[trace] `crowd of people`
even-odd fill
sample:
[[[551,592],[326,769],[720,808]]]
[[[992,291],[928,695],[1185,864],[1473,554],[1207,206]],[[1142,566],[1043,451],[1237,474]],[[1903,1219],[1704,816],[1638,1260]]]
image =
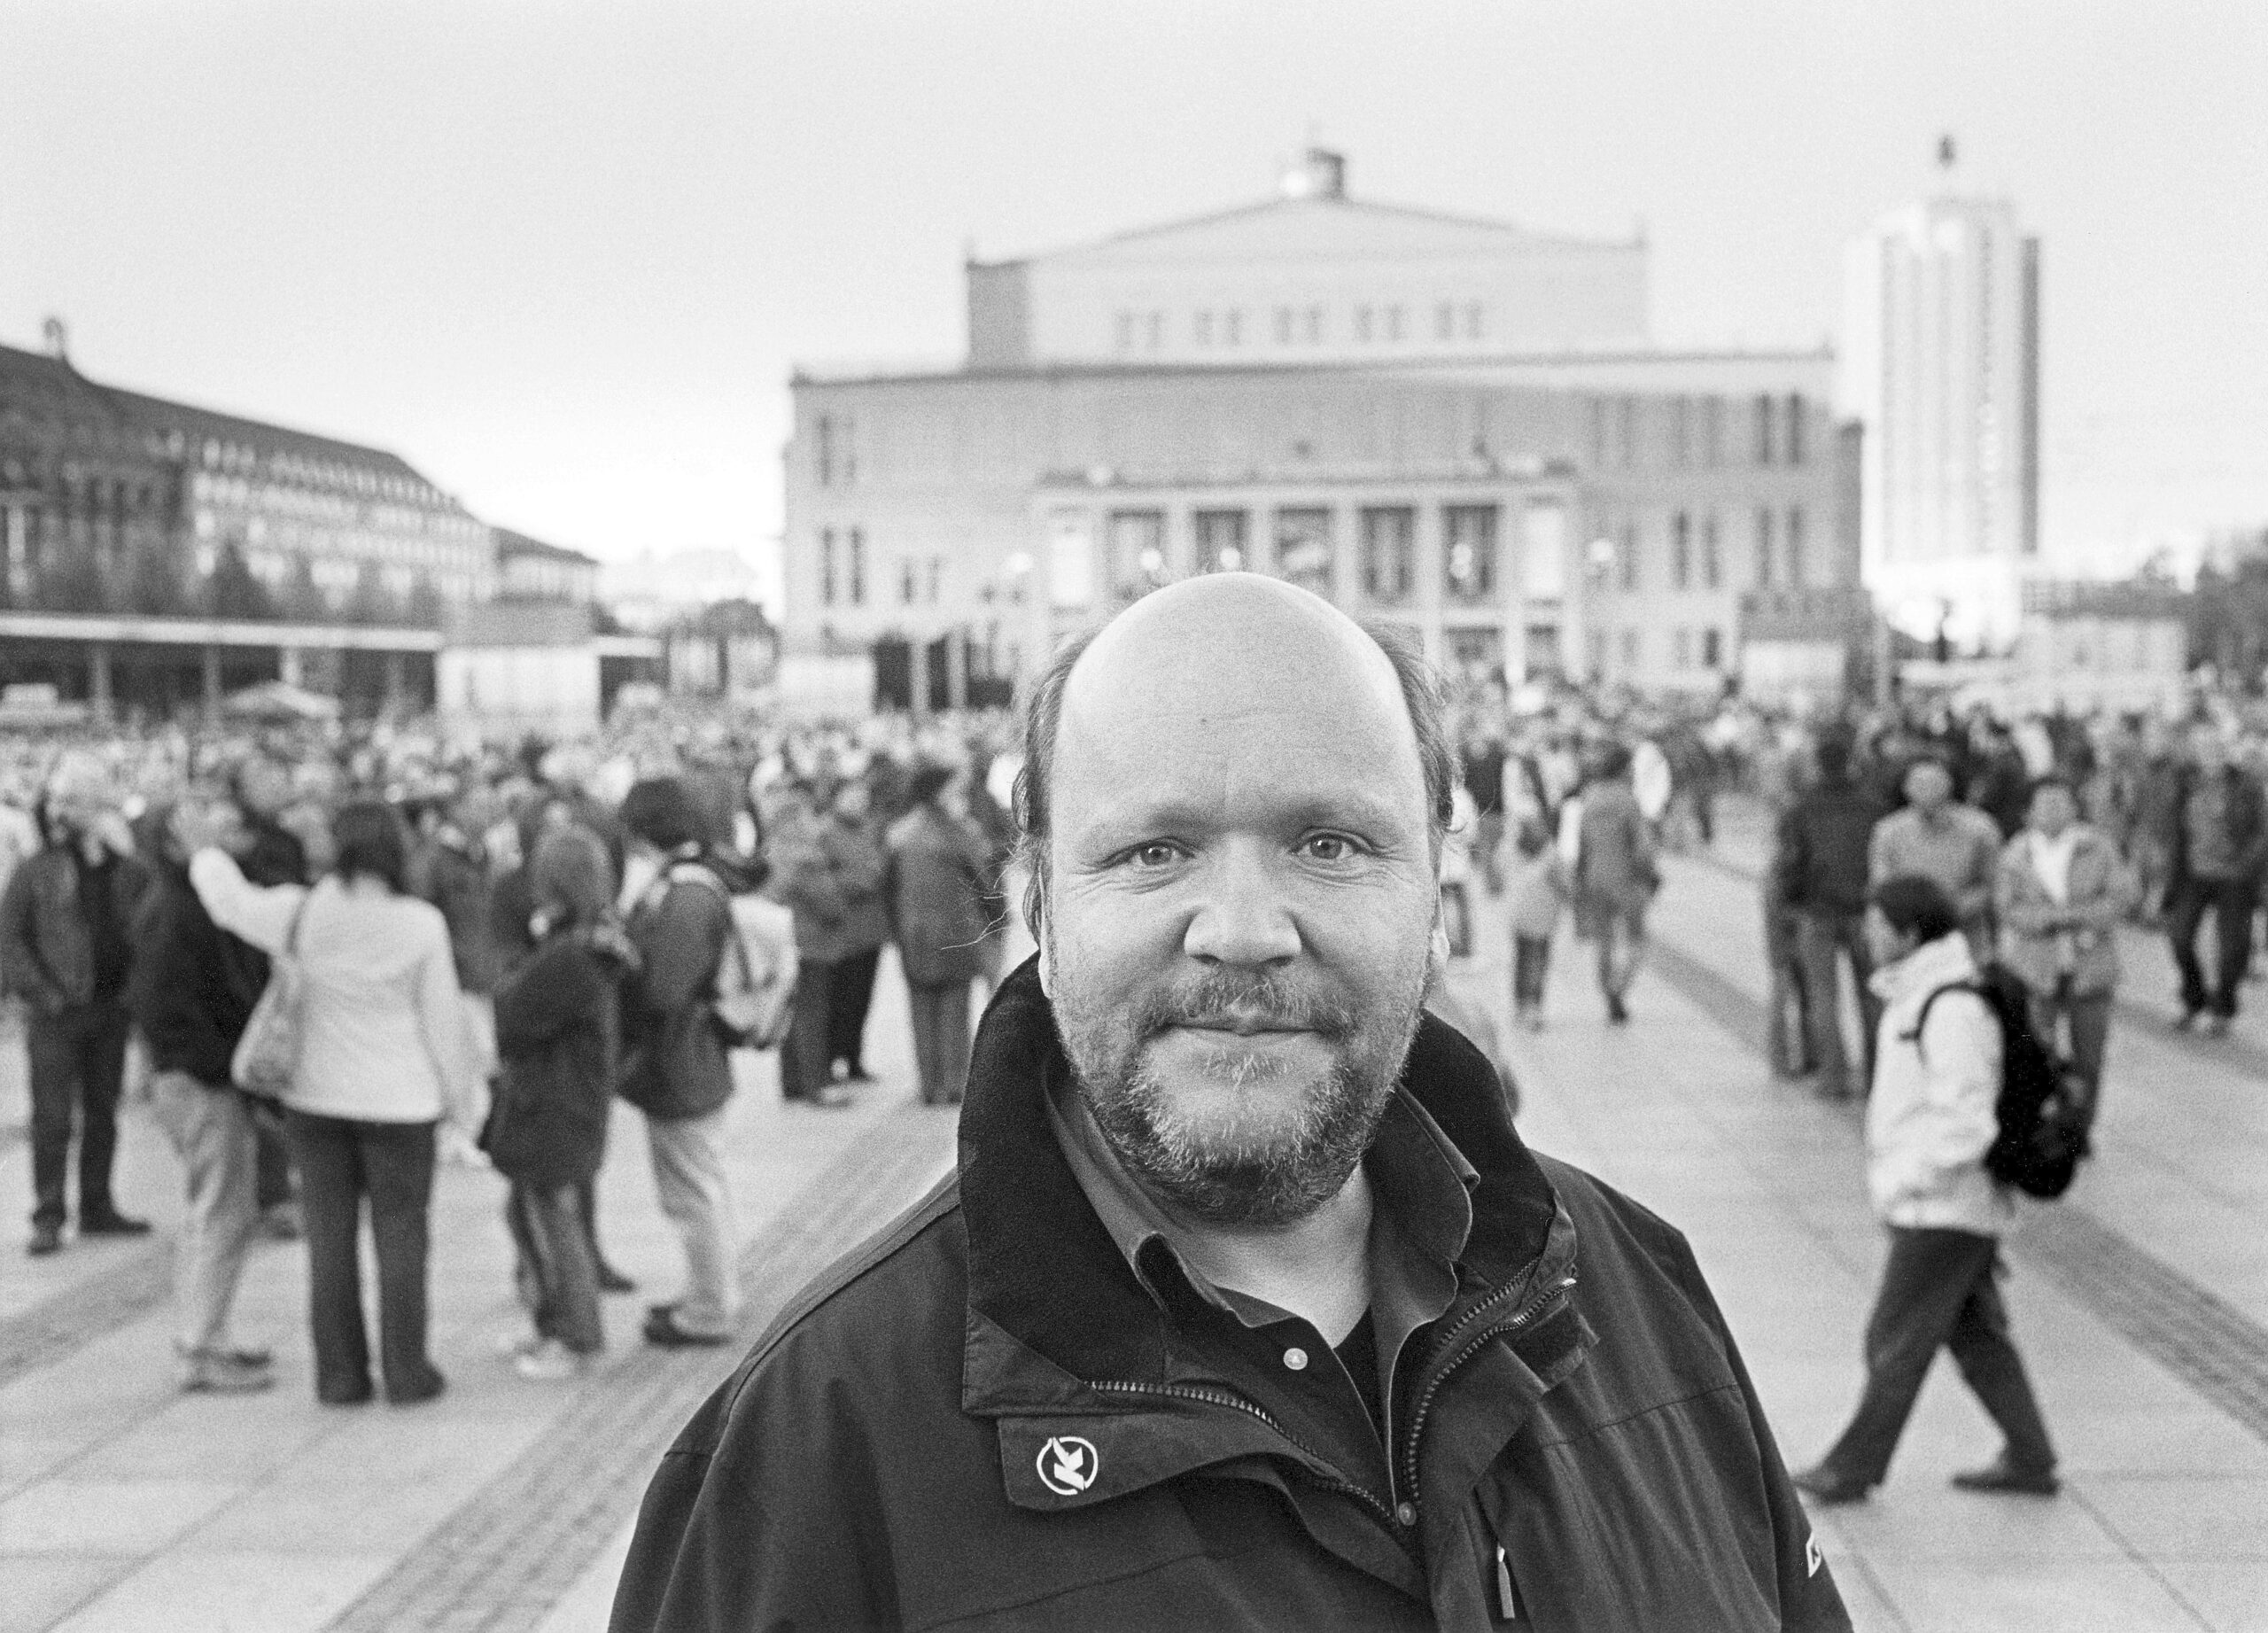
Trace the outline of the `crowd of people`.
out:
[[[734,1229],[722,1137],[739,1049],[777,1043],[786,1098],[818,1109],[854,1103],[881,949],[895,942],[907,981],[921,1099],[956,1105],[968,1072],[972,989],[1001,975],[1013,775],[1004,719],[975,715],[802,731],[645,717],[591,744],[456,747],[414,727],[111,735],[89,741],[21,740],[0,750],[0,978],[22,1020],[35,1199],[27,1251],[45,1257],[78,1238],[146,1233],[112,1194],[120,1097],[137,1093],[181,1158],[186,1190],[175,1256],[175,1335],[184,1388],[236,1393],[273,1384],[272,1355],[235,1341],[229,1318],[240,1271],[260,1234],[306,1235],[315,1391],[325,1404],[418,1403],[445,1388],[426,1343],[431,1200],[437,1163],[451,1158],[496,1170],[530,1328],[509,1357],[531,1380],[572,1378],[603,1344],[599,1298],[633,1287],[605,1257],[594,1188],[617,1095],[643,1114],[657,1200],[684,1247],[682,1290],[648,1309],[642,1334],[656,1346],[722,1344],[735,1319]],[[243,1052],[282,1044],[286,1061],[275,1093],[250,1092]],[[366,1226],[377,1264],[375,1368],[360,1264]]]

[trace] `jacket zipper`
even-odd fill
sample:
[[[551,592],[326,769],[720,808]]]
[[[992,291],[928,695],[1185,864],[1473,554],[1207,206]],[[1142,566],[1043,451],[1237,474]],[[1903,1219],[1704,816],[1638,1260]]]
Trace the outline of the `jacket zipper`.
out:
[[[1496,1337],[1520,1329],[1550,1305],[1563,1299],[1577,1281],[1572,1273],[1553,1283],[1504,1320],[1483,1328],[1430,1378],[1413,1411],[1408,1432],[1402,1440],[1403,1481],[1410,1502],[1415,1505],[1418,1499],[1418,1450],[1425,1418],[1437,1394],[1455,1371]],[[1491,1304],[1509,1295],[1509,1288],[1474,1307],[1436,1346],[1437,1356],[1456,1341],[1458,1336],[1482,1317]]]
[[[1314,1461],[1328,1466],[1331,1459],[1294,1435],[1266,1410],[1234,1393],[1185,1385],[1150,1384],[1120,1380],[1087,1380],[1087,1387],[1107,1393],[1147,1395],[1202,1403],[1239,1411],[1261,1421],[1289,1444]],[[1323,1490],[1352,1496],[1371,1510],[1391,1528],[1400,1532],[1394,1505],[1364,1487],[1348,1481],[1315,1478],[1310,1472],[1309,1483]]]
[[[1510,1622],[1518,1621],[1518,1601],[1511,1572],[1506,1551],[1502,1544],[1497,1543],[1495,1551],[1495,1582],[1498,1598],[1498,1607],[1502,1620]]]

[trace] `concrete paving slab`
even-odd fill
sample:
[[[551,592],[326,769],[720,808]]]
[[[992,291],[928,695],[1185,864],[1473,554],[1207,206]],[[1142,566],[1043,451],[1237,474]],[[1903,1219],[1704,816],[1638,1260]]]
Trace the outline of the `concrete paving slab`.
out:
[[[219,1481],[177,1479],[122,1480],[50,1479],[0,1504],[0,1556],[42,1553],[143,1554],[153,1552],[190,1530],[206,1515],[245,1493],[244,1486]]]
[[[46,1555],[9,1555],[0,1559],[0,1580],[6,1590],[0,1593],[0,1633],[40,1633],[58,1623],[136,1567],[136,1557],[58,1553]]]
[[[388,1563],[384,1553],[333,1554],[313,1559],[300,1553],[244,1551],[226,1553],[170,1554],[156,1558],[63,1621],[61,1633],[144,1633],[161,1627],[170,1633],[317,1633]]]

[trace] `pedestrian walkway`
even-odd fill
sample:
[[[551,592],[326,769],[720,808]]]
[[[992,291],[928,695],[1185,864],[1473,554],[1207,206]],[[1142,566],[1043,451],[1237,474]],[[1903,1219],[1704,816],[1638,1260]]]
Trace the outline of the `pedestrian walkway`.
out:
[[[261,1248],[245,1283],[244,1335],[277,1344],[283,1383],[266,1397],[183,1398],[170,1387],[161,1245],[94,1244],[34,1263],[8,1239],[0,1299],[0,1629],[508,1629],[578,1633],[601,1629],[636,1504],[660,1446],[734,1357],[650,1351],[634,1337],[642,1298],[610,1301],[612,1345],[603,1370],[563,1389],[524,1384],[489,1355],[493,1339],[516,1328],[495,1177],[459,1168],[443,1173],[437,1206],[434,1325],[451,1393],[431,1408],[327,1412],[312,1404],[301,1330],[304,1263],[296,1247]],[[2092,1221],[2109,1290],[2080,1295],[2041,1257],[2053,1211],[2018,1240],[2010,1299],[2070,1479],[2054,1503],[1970,1497],[1947,1489],[1946,1475],[1990,1454],[1990,1427],[1947,1372],[1931,1380],[1888,1483],[1866,1505],[1821,1516],[1818,1530],[1862,1629],[2268,1629],[2268,1443],[2118,1322],[2109,1304],[2163,1291],[2118,1250],[2225,1304],[2241,1340],[2262,1321],[2256,1226],[2267,1139],[2242,1054],[2212,1060],[2128,1022],[2114,1038],[2104,1146],[2067,1217]],[[1764,969],[1754,893],[1736,841],[1725,865],[1674,858],[1655,918],[1661,955],[1633,994],[1634,1023],[1606,1029],[1580,947],[1562,937],[1542,1034],[1511,1034],[1502,920],[1480,898],[1478,953],[1452,978],[1496,1018],[1521,1079],[1526,1137],[1627,1189],[1689,1233],[1793,1461],[1816,1454],[1856,1398],[1859,1339],[1882,1248],[1864,1201],[1855,1116],[1767,1075],[1757,1047]],[[815,1267],[916,1197],[950,1162],[951,1117],[912,1103],[902,989],[886,959],[868,1053],[885,1081],[845,1114],[782,1107],[770,1057],[751,1062],[734,1116],[751,1327]],[[609,1249],[658,1297],[675,1274],[675,1240],[654,1207],[637,1118],[622,1114],[602,1186]],[[121,1194],[168,1225],[173,1162],[139,1117],[130,1118]],[[0,1147],[0,1218],[20,1232],[26,1157]]]

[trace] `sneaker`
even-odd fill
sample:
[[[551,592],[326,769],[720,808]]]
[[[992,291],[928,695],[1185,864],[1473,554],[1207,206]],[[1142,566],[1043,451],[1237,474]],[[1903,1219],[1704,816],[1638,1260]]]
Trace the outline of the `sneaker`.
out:
[[[259,1221],[260,1235],[271,1241],[287,1242],[301,1240],[304,1231],[299,1205],[296,1201],[287,1200],[271,1205],[262,1210]]]
[[[2214,1039],[2226,1037],[2231,1028],[2231,1017],[2218,1014],[2213,1014],[2205,1019],[2203,1028],[2204,1035]]]
[[[620,1294],[636,1291],[637,1284],[633,1279],[602,1261],[597,1266],[596,1281],[598,1288],[603,1294]]]
[[[2054,1497],[2060,1491],[2060,1481],[2051,1468],[2027,1471],[2011,1465],[2005,1453],[1988,1466],[1955,1474],[1950,1481],[1955,1488],[1970,1492]]]
[[[708,1334],[685,1328],[677,1320],[673,1310],[658,1310],[652,1313],[643,1326],[643,1336],[648,1342],[663,1348],[711,1347],[723,1345],[729,1341],[729,1334]]]
[[[548,1382],[566,1381],[580,1376],[587,1365],[586,1357],[569,1349],[556,1339],[547,1339],[517,1357],[514,1367],[521,1377],[535,1381]]]
[[[82,1217],[78,1232],[82,1237],[100,1236],[130,1237],[147,1234],[152,1230],[149,1221],[130,1217],[113,1209]]]
[[[196,1352],[185,1359],[182,1387],[185,1392],[245,1393],[266,1390],[275,1384],[273,1371],[265,1364],[250,1364],[225,1351]]]
[[[64,1244],[60,1226],[50,1224],[38,1224],[34,1226],[25,1251],[31,1256],[46,1256],[58,1252]]]

